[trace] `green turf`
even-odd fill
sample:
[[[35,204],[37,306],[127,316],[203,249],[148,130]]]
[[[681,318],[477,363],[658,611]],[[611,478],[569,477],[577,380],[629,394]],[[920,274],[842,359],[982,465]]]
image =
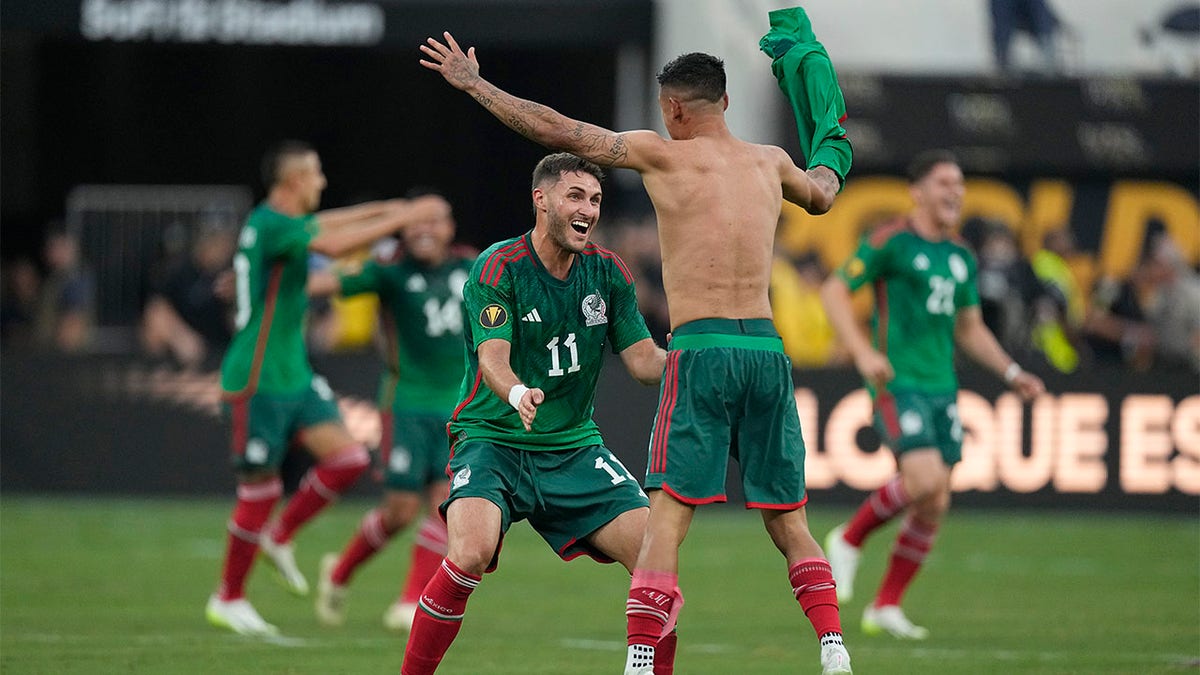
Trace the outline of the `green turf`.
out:
[[[316,626],[309,600],[289,597],[260,565],[249,584],[250,597],[264,616],[281,627],[288,639],[273,643],[239,637],[210,627],[203,620],[203,604],[215,584],[223,550],[223,529],[231,502],[216,500],[53,499],[6,496],[0,503],[0,671],[6,674],[139,673],[318,674],[398,673],[404,641],[381,628],[380,617],[401,583],[411,535],[402,537],[355,577],[347,626],[331,631]],[[930,628],[933,637],[919,644],[862,636],[857,624],[865,596],[844,607],[847,642],[857,673],[1194,673],[1200,654],[1200,529],[1194,518],[961,510],[953,513],[926,568],[905,601],[911,617]],[[565,565],[522,523],[508,536],[500,571],[487,577],[473,597],[463,629],[439,674],[616,674],[623,664],[625,576],[620,568],[579,560]],[[702,509],[683,550],[681,584],[686,594],[677,671],[682,675],[819,673],[814,635],[790,594],[783,565],[752,511]],[[298,559],[311,576],[321,552],[340,548],[370,502],[351,501],[336,506],[298,537]],[[860,597],[868,595],[878,581],[894,528],[870,540],[859,578]],[[817,505],[809,516],[819,536],[849,511]]]

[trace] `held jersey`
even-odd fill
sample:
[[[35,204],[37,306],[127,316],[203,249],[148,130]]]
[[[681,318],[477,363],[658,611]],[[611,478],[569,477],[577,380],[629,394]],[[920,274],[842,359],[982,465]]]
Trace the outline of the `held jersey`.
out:
[[[233,263],[236,287],[235,335],[223,360],[221,384],[224,391],[235,394],[272,393],[294,393],[310,388],[313,372],[309,363],[304,338],[304,326],[307,309],[308,246],[317,233],[318,227],[315,215],[293,217],[278,213],[264,203],[252,211],[241,231]]]
[[[614,253],[591,243],[575,259],[566,280],[555,279],[543,266],[528,234],[496,244],[477,257],[464,290],[465,338],[468,355],[467,371],[449,429],[456,440],[486,440],[524,450],[561,450],[602,443],[601,435],[592,418],[595,390],[608,345],[616,353],[651,335],[638,309],[633,279],[623,261]],[[511,343],[510,365],[523,384],[545,391],[545,401],[539,406],[530,432],[525,431],[517,411],[483,382],[476,350],[483,341],[500,338]]]
[[[342,295],[348,296],[374,291],[379,296],[383,327],[386,338],[388,372],[381,383],[380,408],[387,411],[395,405],[399,409],[412,412],[449,414],[458,400],[458,392],[465,368],[463,352],[463,290],[473,258],[454,253],[447,260],[434,267],[429,267],[415,260],[405,259],[389,264],[373,260],[366,263],[358,274],[341,276]]]
[[[837,271],[852,291],[868,283],[873,283],[876,297],[872,326],[873,345],[888,357],[895,372],[895,378],[888,385],[888,390],[945,393],[957,390],[957,379],[954,368],[954,339],[956,315],[959,309],[979,304],[974,256],[964,245],[953,240],[931,241],[916,235],[906,217],[881,226],[864,237],[854,256]]]

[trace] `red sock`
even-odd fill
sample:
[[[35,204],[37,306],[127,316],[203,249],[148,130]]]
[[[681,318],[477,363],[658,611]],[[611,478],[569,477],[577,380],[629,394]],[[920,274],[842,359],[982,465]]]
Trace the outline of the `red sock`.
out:
[[[311,469],[303,479],[300,488],[289,501],[271,534],[273,541],[280,543],[289,542],[300,527],[314,517],[317,513],[347,490],[368,467],[370,463],[369,453],[363,445],[353,445],[335,453]]]
[[[674,664],[677,642],[677,631],[672,631],[662,638],[658,643],[655,650],[654,662],[653,675],[673,675],[674,671]]]
[[[822,558],[810,558],[799,561],[789,569],[789,578],[795,596],[812,625],[819,639],[830,633],[841,634],[841,628],[835,584],[829,563]]]
[[[339,585],[346,585],[359,565],[364,563],[380,550],[384,548],[394,533],[385,528],[382,511],[374,508],[364,516],[356,533],[344,550],[331,576],[332,581]]]
[[[414,604],[419,601],[422,590],[437,571],[447,551],[448,534],[446,525],[438,516],[426,516],[416,536],[411,554],[411,565],[399,599],[401,603]]]
[[[446,558],[423,591],[410,633],[401,670],[401,675],[428,675],[433,673],[459,631],[469,595],[481,581],[481,577],[467,574]]]
[[[228,526],[227,547],[219,595],[222,600],[234,600],[244,597],[244,585],[258,549],[259,535],[283,489],[281,480],[277,478],[263,483],[251,484],[239,484],[237,488],[237,501]]]
[[[911,517],[903,524],[892,551],[883,583],[873,604],[877,607],[900,604],[901,597],[917,573],[932,547],[936,536],[938,525],[919,521]]]
[[[893,518],[897,514],[908,506],[911,500],[905,491],[899,476],[895,476],[892,480],[874,492],[865,500],[849,523],[843,535],[845,541],[855,547],[861,547],[864,540],[870,533]]]
[[[635,569],[626,608],[627,622],[627,645],[642,645],[652,647],[656,646],[668,631],[673,627],[672,622],[678,590],[676,574]]]

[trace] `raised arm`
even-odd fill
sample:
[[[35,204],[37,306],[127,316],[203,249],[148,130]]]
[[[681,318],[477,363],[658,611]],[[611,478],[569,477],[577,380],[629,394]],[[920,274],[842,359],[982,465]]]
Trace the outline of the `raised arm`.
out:
[[[363,209],[353,218],[346,220],[344,213],[337,220],[339,227],[328,228],[321,216],[323,212],[317,214],[319,231],[317,235],[309,244],[310,250],[332,257],[339,257],[369,244],[402,228],[410,223],[430,216],[430,212],[439,207],[430,200],[392,200],[385,202],[383,210]]]
[[[343,207],[328,209],[317,212],[316,216],[321,229],[335,230],[348,225],[353,225],[368,219],[385,215],[390,210],[396,208],[398,201],[385,201],[379,200]]]
[[[955,336],[957,344],[970,358],[999,376],[1025,399],[1030,400],[1043,393],[1046,389],[1041,379],[1034,375],[1023,370],[1016,362],[1002,347],[983,321],[982,314],[977,305],[959,310],[955,324]]]
[[[824,214],[831,208],[840,185],[837,175],[827,167],[820,165],[806,171],[795,165],[788,154],[781,148],[776,148],[779,163],[784,199],[804,209],[814,215]]]
[[[469,94],[481,105],[514,131],[550,149],[567,151],[606,167],[628,168],[640,171],[651,167],[658,151],[665,142],[658,134],[646,130],[620,133],[567,117],[547,106],[511,95],[481,77],[474,47],[464,53],[450,33],[444,32],[445,44],[432,37],[419,47],[430,60],[420,59],[421,65],[438,72],[454,87]]]
[[[538,407],[545,399],[544,391],[539,388],[527,388],[513,371],[510,363],[511,345],[507,340],[496,338],[486,340],[478,345],[477,352],[479,365],[485,384],[500,398],[509,402],[518,412],[526,431],[530,431]]]

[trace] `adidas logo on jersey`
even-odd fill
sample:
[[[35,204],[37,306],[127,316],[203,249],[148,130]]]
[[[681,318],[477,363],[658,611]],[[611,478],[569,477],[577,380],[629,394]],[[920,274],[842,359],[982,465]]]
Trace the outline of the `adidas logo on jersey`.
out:
[[[538,323],[542,322],[540,315],[537,310],[538,309],[533,309],[528,313],[521,318],[521,321],[528,322],[534,322]]]

